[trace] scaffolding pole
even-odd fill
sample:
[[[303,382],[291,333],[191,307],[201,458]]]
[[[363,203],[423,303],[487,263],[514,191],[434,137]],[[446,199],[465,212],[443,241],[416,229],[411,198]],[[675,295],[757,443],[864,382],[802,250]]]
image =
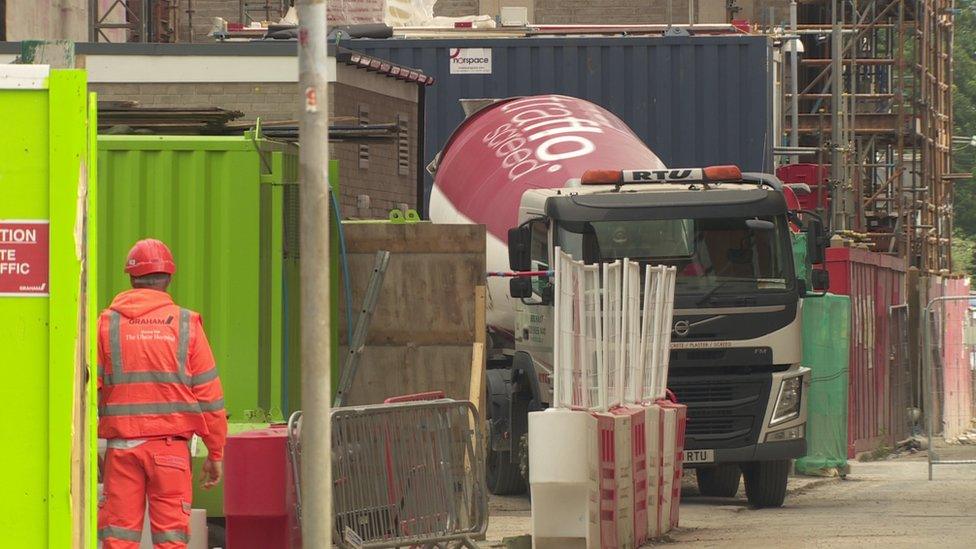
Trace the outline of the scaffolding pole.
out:
[[[831,15],[832,19],[831,42],[831,138],[831,175],[832,185],[835,190],[834,195],[834,212],[832,230],[837,231],[850,230],[849,202],[847,188],[849,184],[844,174],[844,167],[842,154],[843,140],[842,91],[843,81],[842,62],[843,50],[842,45],[841,22],[838,0],[832,0]]]

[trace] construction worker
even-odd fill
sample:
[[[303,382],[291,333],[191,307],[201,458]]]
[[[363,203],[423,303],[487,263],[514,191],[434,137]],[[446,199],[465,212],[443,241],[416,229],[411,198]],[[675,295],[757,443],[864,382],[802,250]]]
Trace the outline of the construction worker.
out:
[[[108,440],[103,473],[103,496],[99,503],[98,536],[105,549],[138,548],[142,532],[147,498],[153,546],[168,549],[184,548],[188,542],[192,492],[192,476],[188,440],[195,434],[201,436],[210,454],[203,467],[205,489],[215,486],[222,478],[222,457],[227,428],[221,385],[212,353],[198,313],[178,307],[166,291],[176,269],[171,251],[159,240],[149,239],[137,242],[129,252],[125,267],[133,289],[118,294],[99,319],[98,340],[99,437]]]

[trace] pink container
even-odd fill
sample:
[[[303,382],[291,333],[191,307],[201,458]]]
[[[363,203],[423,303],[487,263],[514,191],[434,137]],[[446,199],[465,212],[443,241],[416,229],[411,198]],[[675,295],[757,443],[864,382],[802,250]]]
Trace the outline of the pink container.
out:
[[[891,371],[891,307],[904,304],[906,300],[905,286],[906,268],[903,260],[892,256],[860,249],[842,248],[829,248],[827,252],[826,266],[830,274],[830,293],[851,296],[851,339],[849,369],[848,421],[848,457],[853,458],[858,453],[875,450],[883,443],[892,445],[896,437],[905,434],[893,432],[892,426],[903,424],[904,410],[893,410],[891,379],[908,373]],[[908,367],[907,361],[896,367]]]
[[[294,513],[294,484],[288,456],[286,428],[282,427],[273,427],[266,429],[245,432],[228,437],[225,453],[225,476],[224,501],[227,546],[234,549],[286,549],[300,547],[300,533]]]
[[[934,317],[941,320],[942,341],[932,341],[931,345],[939,345],[942,351],[941,364],[936,366],[936,379],[941,381],[940,407],[944,437],[949,438],[956,437],[970,428],[970,419],[972,415],[972,374],[971,363],[972,359],[964,339],[965,327],[969,322],[969,299],[963,300],[949,300],[934,306],[932,310]],[[930,277],[929,300],[939,297],[967,297],[970,292],[970,286],[966,280]]]

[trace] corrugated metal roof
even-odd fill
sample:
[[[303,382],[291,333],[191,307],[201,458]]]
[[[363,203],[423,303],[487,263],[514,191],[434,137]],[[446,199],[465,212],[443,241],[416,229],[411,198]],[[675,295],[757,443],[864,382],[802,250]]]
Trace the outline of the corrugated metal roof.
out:
[[[772,79],[770,42],[766,36],[693,36],[689,37],[593,37],[486,39],[359,39],[343,41],[342,45],[369,55],[419,69],[435,78],[437,85],[426,89],[425,158],[430,161],[465,117],[458,100],[468,98],[498,98],[545,93],[557,93],[583,98],[605,107],[625,121],[669,167],[733,163],[748,171],[772,171]],[[491,48],[491,74],[450,74],[451,50],[457,48]]]
[[[431,86],[434,82],[434,78],[416,69],[395,64],[388,61],[344,48],[330,48],[330,54],[334,55],[338,61],[347,65],[379,73],[394,78],[422,85]]]

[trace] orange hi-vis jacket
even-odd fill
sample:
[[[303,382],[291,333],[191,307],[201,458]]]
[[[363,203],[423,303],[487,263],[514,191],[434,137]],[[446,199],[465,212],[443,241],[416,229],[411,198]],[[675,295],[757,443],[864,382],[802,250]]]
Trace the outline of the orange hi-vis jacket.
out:
[[[167,292],[148,289],[134,289],[119,294],[99,318],[98,345],[99,437],[107,439],[158,439],[172,437],[189,438],[194,434],[201,436],[213,461],[221,460],[226,439],[227,425],[221,385],[212,352],[202,326],[200,314],[178,307]]]

